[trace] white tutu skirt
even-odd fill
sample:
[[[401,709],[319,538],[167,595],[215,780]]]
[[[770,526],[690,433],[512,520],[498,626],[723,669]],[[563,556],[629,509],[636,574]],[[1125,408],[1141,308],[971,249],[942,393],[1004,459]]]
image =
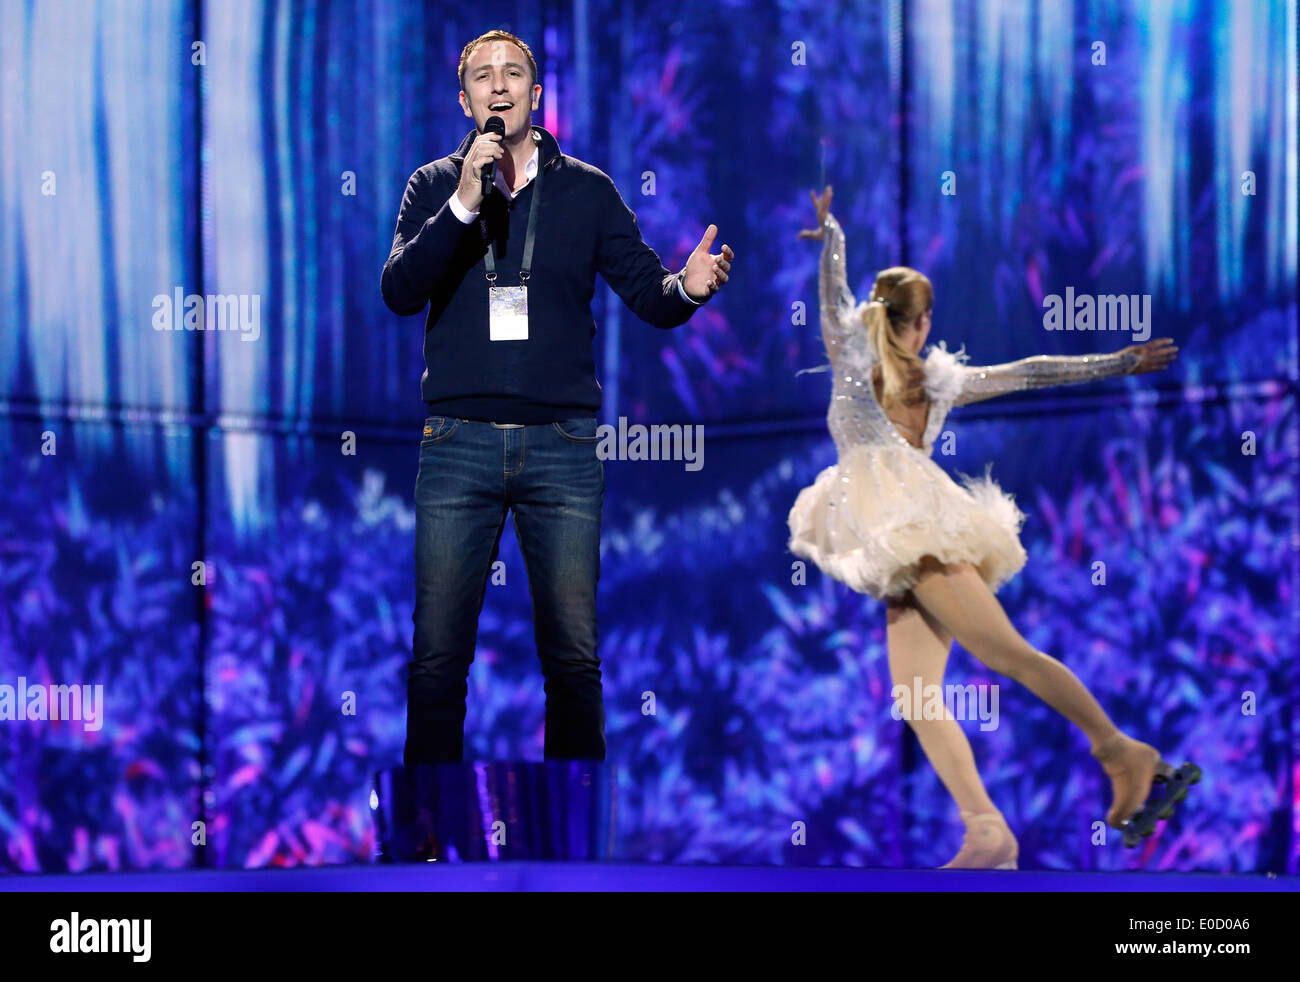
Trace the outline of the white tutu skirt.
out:
[[[1025,515],[986,473],[980,480],[964,476],[961,488],[924,452],[901,445],[858,445],[841,456],[838,464],[824,469],[813,484],[801,490],[788,516],[792,553],[813,562],[825,573],[858,592],[880,599],[902,596],[916,583],[920,558],[929,554],[944,563],[970,563],[994,592],[1024,567],[1027,557],[1018,537]]]

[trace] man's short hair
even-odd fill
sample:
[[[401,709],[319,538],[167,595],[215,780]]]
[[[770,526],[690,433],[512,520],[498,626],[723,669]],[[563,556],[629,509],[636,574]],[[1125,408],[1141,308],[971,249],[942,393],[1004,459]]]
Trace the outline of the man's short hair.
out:
[[[469,59],[476,48],[483,44],[498,41],[510,42],[518,46],[523,52],[527,59],[532,75],[530,86],[537,84],[537,65],[531,50],[524,41],[511,33],[503,30],[492,30],[474,39],[463,48],[459,64],[458,75],[462,91],[466,88],[464,81]]]

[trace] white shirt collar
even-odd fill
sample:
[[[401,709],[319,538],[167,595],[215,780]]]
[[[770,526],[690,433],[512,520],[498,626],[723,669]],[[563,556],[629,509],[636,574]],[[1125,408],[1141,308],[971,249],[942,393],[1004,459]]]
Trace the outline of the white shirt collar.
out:
[[[534,153],[526,165],[525,170],[525,183],[516,191],[512,191],[507,185],[500,166],[496,170],[496,185],[507,195],[508,199],[513,200],[523,188],[535,178],[539,166],[540,154],[540,138],[535,129],[532,133],[534,141],[539,146],[535,147]]]

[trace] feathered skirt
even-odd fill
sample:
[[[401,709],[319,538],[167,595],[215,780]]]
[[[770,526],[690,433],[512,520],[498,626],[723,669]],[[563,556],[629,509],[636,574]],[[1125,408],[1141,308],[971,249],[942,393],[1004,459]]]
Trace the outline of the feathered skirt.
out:
[[[1018,536],[1025,517],[1010,494],[1004,493],[986,472],[983,478],[962,477],[964,487],[958,486],[933,460],[918,449],[897,445],[855,445],[799,493],[788,517],[790,551],[815,563],[823,572],[859,592],[880,599],[902,596],[917,582],[921,557],[928,555],[946,563],[970,563],[994,592],[1024,567],[1027,557]]]

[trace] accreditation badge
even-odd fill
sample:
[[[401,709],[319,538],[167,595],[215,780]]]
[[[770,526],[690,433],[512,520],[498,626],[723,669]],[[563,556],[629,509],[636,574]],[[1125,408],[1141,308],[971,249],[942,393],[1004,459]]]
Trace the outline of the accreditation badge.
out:
[[[511,287],[489,287],[489,298],[490,341],[515,341],[528,339],[528,305],[526,285]]]

